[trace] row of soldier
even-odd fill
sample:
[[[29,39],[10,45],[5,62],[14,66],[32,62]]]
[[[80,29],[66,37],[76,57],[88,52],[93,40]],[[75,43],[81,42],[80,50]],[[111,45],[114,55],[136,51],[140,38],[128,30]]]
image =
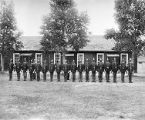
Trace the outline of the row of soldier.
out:
[[[21,71],[23,71],[24,81],[28,80],[27,79],[27,71],[29,71],[30,79],[30,81],[37,79],[37,81],[40,81],[40,72],[44,73],[43,74],[43,80],[46,81],[46,75],[49,70],[50,74],[50,80],[52,83],[53,79],[53,75],[55,70],[57,74],[57,80],[60,81],[60,74],[62,70],[64,73],[64,82],[66,82],[69,78],[69,71],[71,71],[72,75],[72,81],[75,82],[76,78],[76,71],[80,72],[79,73],[79,82],[82,82],[83,77],[83,71],[85,71],[85,76],[86,82],[89,82],[89,76],[90,70],[92,73],[92,82],[96,82],[96,71],[98,72],[98,76],[99,82],[102,82],[103,78],[103,72],[105,72],[106,78],[106,82],[110,82],[110,72],[114,73],[113,74],[113,82],[117,82],[117,72],[120,71],[121,73],[121,81],[125,83],[124,78],[126,71],[128,71],[129,81],[129,83],[132,83],[132,81],[133,65],[132,61],[130,58],[128,65],[126,65],[125,60],[122,60],[119,66],[117,63],[115,58],[111,64],[107,58],[107,60],[105,64],[103,63],[101,59],[100,60],[98,64],[96,64],[94,58],[93,61],[90,65],[87,58],[85,64],[81,64],[81,62],[79,62],[78,66],[75,64],[74,59],[71,65],[68,65],[66,61],[65,61],[63,65],[58,64],[54,64],[53,60],[51,60],[51,62],[48,67],[48,65],[45,60],[42,66],[39,62],[37,63],[36,63],[33,61],[32,60],[30,64],[28,64],[25,58],[24,61],[21,65],[20,61],[18,62],[14,65],[12,59],[9,65],[9,78],[10,82],[12,79],[12,75],[13,71],[16,71],[17,73],[17,78],[19,82],[20,78]]]

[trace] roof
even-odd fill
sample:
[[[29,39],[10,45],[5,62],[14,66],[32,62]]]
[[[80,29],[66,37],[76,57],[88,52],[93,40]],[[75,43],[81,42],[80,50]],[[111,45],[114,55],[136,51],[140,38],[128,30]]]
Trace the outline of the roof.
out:
[[[107,40],[103,37],[105,36],[89,36],[89,39],[90,41],[87,46],[82,49],[79,50],[90,51],[98,51],[107,50],[111,50],[114,46],[114,42],[115,44],[114,40]],[[40,39],[41,41],[42,36],[22,36],[20,39],[21,42],[22,40],[24,47],[22,50],[40,50],[41,46],[40,43]]]
[[[139,56],[138,58],[138,62],[145,62],[145,56]]]

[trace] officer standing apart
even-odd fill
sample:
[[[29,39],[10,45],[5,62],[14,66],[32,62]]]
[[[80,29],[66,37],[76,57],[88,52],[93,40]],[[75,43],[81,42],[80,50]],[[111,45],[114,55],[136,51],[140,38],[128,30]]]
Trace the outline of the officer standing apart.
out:
[[[11,58],[9,65],[8,69],[9,67],[9,81],[13,80],[12,79],[12,73],[14,69],[14,67],[13,60]]]
[[[121,79],[122,83],[126,82],[124,80],[125,73],[127,69],[126,63],[124,59],[121,61],[120,67],[121,75]]]
[[[57,62],[55,66],[56,71],[57,75],[57,81],[60,82],[60,73],[62,69],[62,66]]]
[[[20,72],[22,68],[22,66],[19,60],[18,61],[15,66],[15,69],[17,73],[17,81],[20,81]]]
[[[46,81],[46,77],[48,69],[48,67],[45,59],[43,62],[42,69],[43,77],[43,81]]]
[[[25,82],[27,78],[27,76],[28,64],[25,58],[24,61],[22,65],[23,74],[24,80]]]
[[[118,67],[116,60],[116,58],[114,58],[112,65],[113,78],[113,82],[116,83],[117,81],[117,72],[119,68]]]
[[[68,78],[69,67],[65,59],[63,66],[64,76],[64,82],[67,82]]]
[[[74,60],[73,59],[71,67],[72,77],[72,81],[75,82],[76,78],[76,73],[77,67]]]
[[[128,72],[129,79],[129,83],[132,83],[132,76],[134,69],[134,67],[132,59],[130,58],[127,68]]]
[[[79,64],[77,69],[79,73],[79,82],[82,82],[82,75],[84,68],[84,66],[80,60],[79,63]]]
[[[86,82],[89,82],[89,74],[90,68],[89,64],[88,59],[86,59],[85,68],[86,78]]]
[[[97,66],[95,62],[95,59],[93,57],[93,61],[91,66],[92,76],[92,82],[96,82],[96,72]]]
[[[40,81],[40,73],[42,68],[41,65],[40,61],[38,61],[36,65],[36,71],[37,77],[37,81]]]
[[[99,82],[102,82],[103,78],[104,66],[104,62],[103,64],[102,59],[100,59],[98,65],[98,71],[99,75],[98,76]]]
[[[106,77],[106,82],[110,82],[110,76],[111,66],[111,62],[110,64],[108,57],[105,65]]]
[[[51,62],[49,66],[50,78],[50,82],[54,81],[53,80],[53,74],[55,70],[55,66],[53,62],[55,61],[51,60]]]

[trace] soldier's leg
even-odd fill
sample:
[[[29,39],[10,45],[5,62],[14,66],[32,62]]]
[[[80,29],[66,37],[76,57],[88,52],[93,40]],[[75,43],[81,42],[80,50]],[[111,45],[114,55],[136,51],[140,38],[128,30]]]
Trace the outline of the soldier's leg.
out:
[[[79,82],[82,82],[82,72],[79,72]]]
[[[109,80],[109,72],[107,72],[107,82],[111,82]]]
[[[129,83],[132,83],[132,73],[129,73]]]
[[[46,81],[46,73],[44,71],[43,76],[43,81]]]
[[[124,73],[121,73],[121,80],[123,84],[124,82]]]
[[[95,79],[95,72],[92,72],[92,82],[96,82]]]
[[[72,73],[72,79],[74,83],[75,81],[75,73]]]
[[[57,75],[57,79],[59,83],[60,81],[60,73],[58,71]]]
[[[67,72],[64,72],[64,82],[67,82]]]
[[[17,72],[17,81],[20,81],[20,72]]]
[[[30,80],[31,82],[32,80],[32,72],[29,72]],[[24,81],[25,79],[25,74],[24,76]]]
[[[9,81],[13,80],[12,79],[12,72],[9,72]]]
[[[113,72],[113,82],[116,83],[117,82],[116,79],[116,72]]]
[[[54,81],[53,80],[53,73],[51,71],[50,76],[50,82]]]
[[[37,81],[40,81],[40,72],[37,72]]]

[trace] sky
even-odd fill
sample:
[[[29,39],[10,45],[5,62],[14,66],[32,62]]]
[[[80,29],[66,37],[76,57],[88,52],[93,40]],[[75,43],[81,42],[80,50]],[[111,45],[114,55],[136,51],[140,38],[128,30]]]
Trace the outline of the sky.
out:
[[[19,30],[23,32],[23,36],[39,36],[40,34],[41,29],[40,28],[42,24],[42,20],[43,16],[48,14],[50,12],[49,1],[50,0],[13,0],[14,4],[15,15],[17,23]],[[80,11],[78,12],[86,11],[89,17],[89,21],[88,30],[91,34],[92,35],[104,35],[105,31],[108,29],[113,28],[117,28],[117,26],[114,17],[115,10],[114,7],[114,1],[116,0],[74,0],[76,4],[76,8]]]

